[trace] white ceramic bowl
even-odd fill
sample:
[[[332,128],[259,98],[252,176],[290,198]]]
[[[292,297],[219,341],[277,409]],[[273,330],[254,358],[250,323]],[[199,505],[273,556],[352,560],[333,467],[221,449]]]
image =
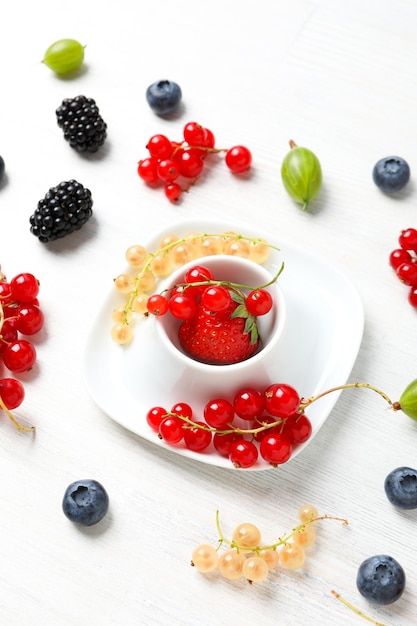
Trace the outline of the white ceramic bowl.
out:
[[[268,314],[258,317],[258,329],[262,344],[260,350],[251,357],[239,363],[226,365],[206,364],[195,360],[186,354],[179,343],[178,330],[181,322],[169,314],[157,319],[157,333],[166,355],[165,363],[172,362],[178,375],[175,391],[180,399],[197,395],[199,390],[204,389],[205,394],[230,397],[243,385],[261,386],[267,383],[268,377],[264,365],[266,356],[277,347],[284,330],[286,321],[286,311],[285,300],[277,281],[266,288],[272,295],[274,305]],[[250,286],[254,288],[262,286],[271,281],[273,275],[262,266],[243,258],[226,255],[218,255],[200,258],[183,266],[173,273],[163,284],[163,288],[169,288],[184,281],[184,275],[187,269],[197,264],[210,268],[216,280],[224,280]]]

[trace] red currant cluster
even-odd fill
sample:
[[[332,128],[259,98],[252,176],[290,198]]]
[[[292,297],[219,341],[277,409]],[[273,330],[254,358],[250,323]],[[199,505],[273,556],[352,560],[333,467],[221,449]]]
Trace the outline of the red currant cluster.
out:
[[[391,267],[395,270],[400,281],[410,288],[408,295],[408,301],[412,306],[417,308],[417,229],[411,228],[407,228],[400,233],[398,240],[399,248],[395,249],[390,253],[389,260]]]
[[[311,422],[302,409],[299,395],[293,387],[287,384],[276,383],[270,385],[263,391],[249,387],[240,389],[231,401],[225,398],[215,398],[206,403],[203,410],[203,419],[196,420],[189,404],[181,402],[173,406],[170,411],[158,406],[153,407],[147,412],[146,419],[148,424],[162,440],[171,445],[182,445],[195,452],[206,452],[211,445],[221,456],[228,458],[236,468],[248,468],[254,466],[260,457],[274,467],[287,462],[291,457],[294,447],[308,440],[312,431]],[[239,418],[245,426],[244,429],[238,425]]]
[[[252,159],[250,151],[245,147],[240,145],[225,149],[215,147],[215,138],[211,130],[205,128],[196,122],[188,122],[184,127],[183,132],[184,142],[171,141],[167,136],[160,134],[154,134],[149,140],[146,147],[150,155],[138,162],[138,175],[145,182],[152,185],[157,184],[163,184],[166,197],[173,202],[178,201],[183,191],[188,191],[190,184],[198,178],[203,170],[205,158],[211,153],[225,152],[225,161],[228,168],[234,173],[242,173],[250,168]]]
[[[31,369],[35,363],[37,354],[34,345],[29,340],[21,337],[34,335],[42,329],[44,322],[44,316],[39,306],[38,296],[39,290],[39,282],[31,273],[20,273],[8,282],[4,275],[0,275],[0,356],[5,367],[14,374],[21,374]],[[22,383],[16,379],[11,377],[0,378],[0,405],[3,410],[8,411],[19,407],[24,398],[24,389]],[[15,425],[24,430],[17,422],[13,419]]]
[[[176,318],[180,320],[189,320],[196,314],[198,303],[208,311],[215,313],[221,313],[228,310],[232,302],[232,298],[235,298],[242,293],[236,289],[235,293],[225,282],[217,281],[209,268],[199,265],[195,265],[186,271],[183,282],[171,289],[167,294],[152,294],[147,301],[147,309],[150,314],[157,316],[161,316],[169,312]],[[259,288],[250,291],[244,298],[244,304],[249,314],[255,316],[265,315],[271,310],[273,303],[271,294],[265,289]]]

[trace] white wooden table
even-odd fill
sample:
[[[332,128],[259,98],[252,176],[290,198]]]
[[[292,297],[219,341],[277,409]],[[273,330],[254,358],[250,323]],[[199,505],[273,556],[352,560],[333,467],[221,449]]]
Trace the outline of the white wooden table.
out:
[[[366,321],[362,345],[349,380],[373,383],[395,399],[416,375],[417,318],[387,261],[402,228],[417,226],[417,154],[416,105],[417,7],[413,1],[263,0],[254,3],[214,0],[197,4],[187,0],[140,3],[126,0],[118,5],[76,0],[70,4],[43,1],[6,4],[1,14],[2,86],[0,125],[0,153],[6,161],[7,177],[0,190],[0,264],[5,275],[32,271],[41,281],[40,301],[46,316],[45,331],[37,339],[38,365],[23,377],[27,396],[18,414],[36,424],[36,436],[17,432],[6,418],[2,419],[0,442],[1,507],[0,524],[0,623],[9,626],[166,625],[319,624],[324,626],[361,624],[361,619],[332,597],[333,588],[379,622],[393,626],[415,625],[417,612],[416,533],[417,512],[400,513],[389,504],[382,489],[386,474],[399,465],[417,466],[417,426],[411,419],[387,411],[382,400],[367,390],[344,391],[327,421],[308,448],[286,467],[262,472],[228,471],[187,460],[145,441],[112,421],[91,399],[84,385],[82,365],[89,328],[124,263],[124,251],[130,244],[144,242],[164,227],[170,233],[179,220],[208,217],[238,221],[319,253],[352,280],[363,300]],[[312,501],[320,512],[347,518],[350,526],[324,521],[302,571],[280,571],[260,586],[203,576],[189,566],[192,549],[200,542],[216,542],[215,511],[219,509],[226,533],[242,520],[257,523],[268,537],[274,537],[293,527],[299,505]],[[146,188],[136,176],[136,164],[145,154],[146,139],[158,131],[177,138],[188,120],[196,120],[212,129],[221,145],[246,144],[253,153],[253,175],[240,181],[219,165],[177,205],[170,205],[161,192]],[[95,216],[79,233],[54,246],[42,246],[29,232],[29,217],[49,187],[73,177],[92,189]],[[107,147],[95,158],[82,158],[66,145],[55,120],[55,110],[63,98],[82,94],[95,98],[108,125]],[[290,139],[315,151],[325,172],[322,194],[306,213],[287,197],[280,180],[280,166]],[[379,609],[368,604],[355,589],[356,570],[363,559],[378,553],[392,554],[408,574],[406,592],[397,604]],[[112,500],[109,515],[100,525],[81,532],[64,517],[60,503],[68,483],[87,476],[101,481]],[[87,45],[85,71],[75,79],[59,79],[39,62],[46,47],[60,37],[74,37]],[[408,159],[412,173],[410,185],[397,197],[383,196],[372,182],[372,167],[377,160],[392,153]],[[145,101],[145,88],[160,77],[177,81],[184,91],[181,113],[169,120],[156,118]],[[146,375],[146,353],[137,376]]]

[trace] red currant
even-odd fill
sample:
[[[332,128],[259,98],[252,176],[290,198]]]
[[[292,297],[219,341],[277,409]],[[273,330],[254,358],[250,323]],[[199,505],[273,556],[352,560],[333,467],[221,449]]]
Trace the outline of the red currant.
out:
[[[246,307],[249,313],[255,316],[266,315],[271,309],[273,305],[273,300],[271,294],[267,290],[263,289],[255,289],[248,294],[246,298]]]
[[[254,434],[254,438],[259,444],[266,435],[271,434],[282,433],[283,427],[283,423],[281,420],[277,420],[274,416],[265,415],[255,420],[254,428],[261,427],[270,424],[275,424],[275,426],[262,430]]]
[[[290,459],[292,452],[292,446],[290,440],[282,434],[275,433],[266,435],[262,440],[260,444],[260,454],[264,460],[273,465],[283,464]]]
[[[184,422],[181,418],[173,416],[169,416],[162,419],[159,428],[159,434],[162,439],[166,442],[170,444],[176,444],[183,440],[185,430],[183,429]]]
[[[32,368],[36,360],[36,351],[33,345],[29,341],[22,339],[18,339],[7,346],[3,354],[3,361],[6,368],[13,372],[25,372]]]
[[[6,304],[2,302],[3,312],[4,319],[9,318],[15,319],[16,318],[17,306],[13,303]]]
[[[161,180],[169,183],[174,181],[179,176],[180,172],[179,168],[175,160],[171,158],[167,158],[159,161],[157,168],[158,175]]]
[[[412,257],[408,251],[402,248],[399,249],[396,249],[391,252],[389,258],[389,262],[392,268],[396,270],[402,263],[412,263]]]
[[[190,419],[191,419],[193,414],[192,408],[189,404],[182,402],[180,402],[176,404],[171,408],[171,413],[173,413],[176,415]]]
[[[202,158],[196,150],[190,149],[188,150],[182,150],[179,154],[176,160],[178,163],[180,174],[186,178],[194,178],[198,177],[201,173],[204,166],[204,162]]]
[[[417,229],[411,228],[407,228],[400,233],[399,240],[399,244],[403,249],[407,250],[411,250],[417,252]]]
[[[0,380],[0,396],[3,402],[7,409],[11,410],[17,408],[23,401],[25,394],[23,386],[20,382],[13,378],[4,378]]]
[[[188,320],[192,318],[196,313],[197,309],[197,304],[195,299],[191,295],[187,295],[187,293],[182,294],[176,293],[169,300],[168,304],[170,313],[176,318],[180,320]]]
[[[168,312],[169,304],[167,298],[161,294],[152,294],[148,299],[146,304],[148,312],[153,315],[158,317],[164,315]]]
[[[413,287],[417,287],[417,263],[410,262],[412,263],[403,263],[397,268],[396,272],[398,277],[405,285]]]
[[[209,280],[214,280],[214,276],[211,271],[206,267],[200,265],[196,265],[187,270],[184,277],[184,282],[189,283],[199,282],[203,282]]]
[[[287,384],[276,383],[269,386],[264,392],[266,409],[271,415],[284,418],[292,416],[297,410],[300,403],[300,399],[297,391],[291,386]]]
[[[179,200],[182,193],[182,189],[180,185],[176,182],[172,182],[165,185],[164,190],[165,195],[171,202],[175,202]]]
[[[154,432],[159,432],[159,428],[162,421],[167,416],[167,412],[164,408],[159,406],[155,406],[155,407],[150,408],[146,415],[146,420],[148,424]]]
[[[206,128],[205,130],[206,134],[205,140],[203,145],[207,148],[213,149],[215,146],[215,137],[212,131],[211,130]]]
[[[203,266],[197,265],[187,270],[184,277],[184,281],[186,284],[190,284],[208,281],[214,279],[212,272],[207,268]],[[198,298],[203,293],[206,288],[206,285],[198,285],[187,288],[188,294],[194,296],[192,297]]]
[[[248,440],[243,439],[235,442],[230,446],[229,458],[230,460],[236,468],[248,468],[253,466],[256,462],[258,458],[258,449],[253,442]]]
[[[174,149],[170,140],[165,135],[161,134],[156,134],[150,138],[146,147],[148,150],[151,156],[155,157],[160,160],[170,158]]]
[[[249,169],[251,165],[252,160],[252,156],[250,151],[246,147],[238,145],[231,148],[226,152],[225,160],[228,167],[233,173],[241,173]]]
[[[208,310],[214,312],[220,313],[226,311],[229,307],[231,303],[231,296],[229,290],[224,287],[220,285],[211,285],[213,286],[206,287],[201,296],[201,304]]]
[[[41,310],[38,306],[29,304],[19,306],[15,323],[15,324],[18,331],[25,335],[33,335],[39,332],[42,328],[44,324],[44,316]]]
[[[234,410],[232,405],[228,400],[221,398],[217,398],[212,400],[205,405],[203,413],[205,421],[209,426],[218,430],[226,430],[233,423],[234,417]]]
[[[228,458],[230,454],[230,449],[232,445],[236,442],[243,440],[243,435],[239,433],[235,432],[221,434],[223,433],[215,433],[213,437],[213,443],[214,447],[219,454],[224,457]]]
[[[311,435],[312,431],[312,425],[308,417],[303,413],[301,413],[289,418],[286,422],[284,432],[293,445],[303,443],[309,439]]]
[[[139,161],[137,170],[139,177],[145,182],[149,184],[155,183],[159,180],[158,171],[158,159],[154,157],[149,157]]]
[[[416,308],[417,308],[417,287],[412,287],[409,292],[408,296],[408,300],[411,305],[412,306]]]
[[[11,295],[14,300],[27,303],[33,301],[37,296],[39,292],[39,283],[33,274],[27,273],[21,273],[13,278],[10,283],[11,291]]]
[[[3,306],[7,305],[11,300],[11,288],[10,283],[4,281],[0,281],[0,301]]]
[[[206,425],[202,422],[196,422],[196,427],[189,427],[184,429],[184,442],[187,448],[195,452],[202,452],[207,449],[210,444],[212,440],[212,433],[207,429]]]
[[[18,332],[15,323],[15,319],[6,319],[3,323],[1,327],[0,336],[0,352],[4,352],[8,345],[14,342],[18,339]]]
[[[185,140],[189,145],[196,146],[203,146],[206,139],[206,131],[201,125],[196,122],[188,122],[184,127],[183,131],[183,135]]]
[[[241,418],[247,420],[254,420],[261,417],[265,407],[265,399],[262,393],[253,388],[244,388],[237,392],[234,399],[233,405],[235,413]]]

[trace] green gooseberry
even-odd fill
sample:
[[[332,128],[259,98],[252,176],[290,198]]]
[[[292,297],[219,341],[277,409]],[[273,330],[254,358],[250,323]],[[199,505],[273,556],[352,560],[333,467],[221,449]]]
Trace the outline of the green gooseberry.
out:
[[[83,62],[84,58],[84,47],[77,41],[73,39],[62,39],[55,42],[49,46],[44,55],[42,62],[48,67],[58,74],[65,74],[77,70]]]
[[[315,199],[320,191],[322,183],[322,172],[320,162],[314,153],[310,150],[306,148],[297,146],[293,141],[289,141],[291,149],[284,158],[281,168],[281,176],[283,184],[289,196],[302,206],[303,211],[307,209],[310,202]]]
[[[417,421],[417,379],[415,379],[407,386],[401,395],[399,401],[399,408],[409,417]]]

